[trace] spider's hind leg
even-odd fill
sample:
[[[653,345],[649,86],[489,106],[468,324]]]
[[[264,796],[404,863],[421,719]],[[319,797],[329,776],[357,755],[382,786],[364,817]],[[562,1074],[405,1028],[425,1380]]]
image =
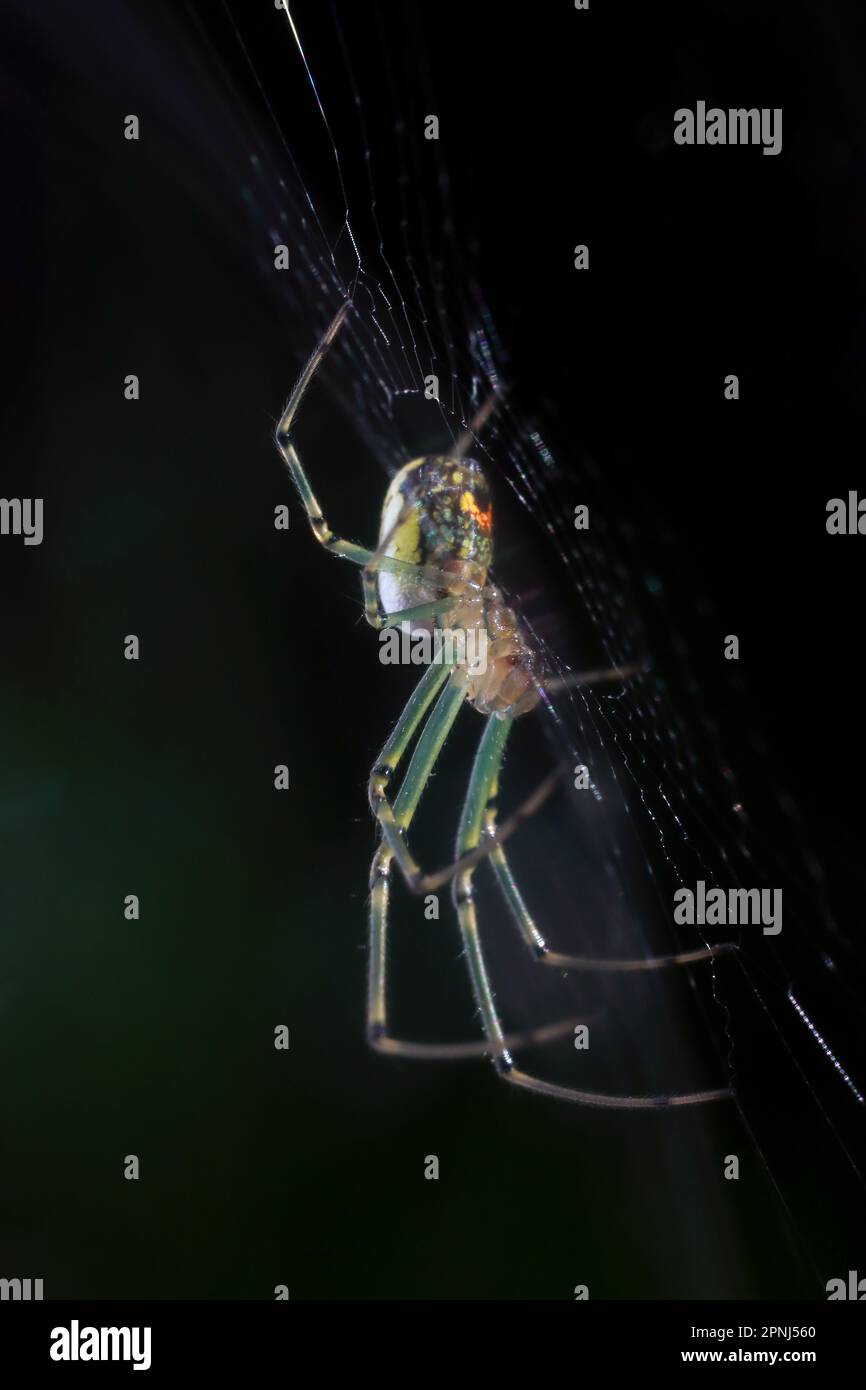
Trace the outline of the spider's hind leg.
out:
[[[475,867],[509,839],[523,823],[537,813],[557,788],[565,772],[564,764],[552,770],[511,814],[500,823],[496,824],[491,832],[449,864],[431,872],[422,871],[404,845],[393,844],[394,853],[409,890],[417,894],[425,894],[436,891],[467,869]],[[575,687],[622,681],[643,669],[639,662],[628,665],[573,673],[561,680],[544,683],[544,691],[566,687]]]
[[[497,825],[496,803],[498,788],[498,776],[491,786],[490,795],[484,813],[484,835],[490,847],[489,858],[497,884],[525,942],[540,963],[558,969],[590,972],[633,973],[652,971],[683,965],[697,964],[737,951],[737,942],[727,942],[669,954],[632,959],[617,959],[571,955],[551,950],[535,923],[512,872],[503,845],[505,837]],[[622,667],[576,673],[555,682],[545,682],[547,692],[568,686],[585,685],[613,679],[623,679],[642,670],[639,662]]]
[[[462,705],[464,690],[453,686],[443,692],[423,731],[392,809],[387,801],[384,790],[433,702],[450,674],[448,667],[430,666],[421,678],[370,776],[370,799],[383,826],[383,838],[372,864],[370,879],[370,917],[367,1007],[367,1038],[372,1047],[386,1054],[431,1060],[451,1060],[489,1055],[491,1047],[485,1039],[462,1043],[425,1043],[396,1039],[388,1033],[386,999],[387,967],[387,934],[391,865],[394,855],[385,832],[387,827],[402,841],[402,835],[408,828],[439,752]],[[516,1034],[505,1041],[516,1047],[546,1042],[572,1031],[577,1019],[570,1018]]]
[[[373,862],[370,878],[370,910],[367,1018],[368,1039],[377,1046],[386,1032],[385,994],[386,990],[386,938],[390,867],[393,854],[385,833],[386,824],[395,828],[401,838],[393,810],[387,799],[386,789],[415,734],[449,675],[448,667],[429,665],[416,687],[374,766],[369,779],[369,801],[382,829],[382,842]],[[430,748],[436,734],[435,726],[432,735],[428,721],[411,762],[414,766],[424,754],[421,747]],[[435,758],[436,748],[431,749],[430,766]],[[439,747],[447,732],[447,728],[442,735]]]
[[[396,1038],[388,1030],[386,1000],[387,956],[387,925],[389,906],[389,878],[392,855],[386,845],[382,844],[374,857],[370,878],[371,900],[371,923],[367,1010],[367,1041],[373,1049],[387,1055],[422,1060],[462,1060],[490,1056],[492,1049],[487,1038],[455,1043],[432,1043]],[[513,1048],[544,1044],[571,1033],[579,1019],[569,1017],[552,1024],[507,1035],[504,1039],[505,1045]]]
[[[683,965],[696,964],[729,954],[737,950],[737,942],[726,942],[676,953],[632,959],[621,959],[565,954],[551,949],[537,927],[512,872],[506,855],[500,843],[496,843],[489,856],[497,883],[524,940],[539,963],[558,969],[589,972],[632,973],[652,971]],[[495,804],[491,802],[484,815],[485,834],[496,839],[496,817]]]
[[[669,1095],[636,1096],[607,1094],[554,1084],[516,1068],[499,1015],[481,944],[472,892],[473,862],[454,878],[453,892],[475,999],[499,1074],[513,1084],[551,1097],[589,1106],[617,1109],[654,1109],[692,1105],[730,1098],[730,1089],[723,1088]],[[506,742],[512,721],[489,718],[476,755],[458,832],[457,859],[465,863],[481,838],[485,813],[495,793]]]

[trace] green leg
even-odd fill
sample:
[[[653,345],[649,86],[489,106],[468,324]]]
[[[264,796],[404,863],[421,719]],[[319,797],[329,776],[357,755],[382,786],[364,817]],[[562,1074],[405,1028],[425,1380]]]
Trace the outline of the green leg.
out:
[[[340,308],[304,368],[293,391],[276,430],[276,444],[287,465],[302,502],[314,536],[328,550],[361,566],[366,566],[373,560],[375,552],[348,541],[336,538],[327,523],[308,477],[292,440],[292,432],[295,418],[308,389],[338,333],[351,306],[347,300]],[[392,572],[418,573],[419,566],[395,560],[382,561],[382,567]]]
[[[361,566],[366,565],[372,557],[372,552],[354,543],[335,537],[325,519],[295,448],[283,431],[282,423],[277,432],[277,444],[287,464],[305,509],[313,534],[326,550]]]
[[[303,504],[313,533],[318,541],[328,550],[361,565],[367,564],[372,556],[371,552],[353,543],[336,538],[327,523],[291,438],[292,427],[298,410],[309,386],[340,329],[350,308],[348,300],[341,307],[308,361],[300,376],[277,428],[276,443],[288,467]]]
[[[437,571],[382,555],[380,551],[372,551],[355,543],[335,537],[326,520],[292,439],[294,421],[303,399],[323,360],[341,328],[350,307],[347,301],[340,308],[304,368],[293,391],[276,431],[276,444],[289,470],[304,507],[313,534],[326,550],[363,567],[373,567],[373,575],[379,569],[418,577],[423,574],[447,580],[448,576]],[[417,611],[413,609],[404,614],[392,615],[392,621],[412,620],[411,615]],[[428,611],[418,613],[417,620],[429,615]],[[443,604],[442,611],[453,604]],[[365,596],[368,590],[365,576]]]
[[[471,849],[457,859],[437,870],[423,873],[415,865],[412,873],[406,875],[407,885],[412,892],[422,894],[434,892],[468,869],[473,868],[493,854],[497,846],[509,839],[524,822],[535,814],[554,792],[562,779],[564,765],[552,770],[537,787],[502,824],[495,827],[495,837],[485,837]]]
[[[471,864],[454,878],[453,890],[474,996],[498,1073],[513,1084],[558,1099],[604,1108],[645,1109],[690,1105],[731,1098],[728,1088],[666,1096],[620,1096],[580,1090],[551,1083],[516,1068],[501,1024],[483,954],[472,893],[472,881],[475,865]],[[512,721],[489,718],[474,762],[460,824],[456,852],[458,862],[478,846],[486,816],[495,798],[505,745]]]
[[[666,955],[633,959],[613,959],[563,954],[549,949],[545,940],[538,930],[514,877],[504,850],[499,845],[489,853],[490,862],[498,885],[524,940],[542,964],[562,970],[629,973],[653,971],[670,967],[698,963],[731,953],[737,949],[736,943],[722,943],[708,947]],[[488,835],[495,833],[496,818],[495,807],[489,806],[485,816],[485,829]]]
[[[394,856],[385,835],[374,858],[370,878],[370,914],[367,1037],[372,1046],[384,1053],[431,1060],[451,1060],[480,1057],[490,1052],[485,1040],[457,1043],[433,1043],[413,1042],[388,1036],[387,1028],[386,995],[387,963],[387,930],[391,863]],[[370,779],[371,802],[384,797],[384,789],[400,762],[413,736],[449,673],[447,668],[430,666],[422,678],[377,762]],[[444,741],[442,726],[430,728],[440,711],[438,706],[423,734],[404,783],[393,809],[394,819],[404,831],[409,827],[437,752]],[[568,1018],[538,1029],[509,1036],[505,1041],[514,1046],[546,1042],[571,1032],[577,1019]]]
[[[404,832],[410,822],[433,767],[466,697],[466,684],[457,684],[452,678],[443,690],[418,742],[393,807],[387,799],[386,788],[394,769],[392,744],[400,757],[412,734],[405,735],[407,716],[413,718],[412,699],[371,775],[369,789],[370,806],[382,829],[383,838],[410,886],[422,876],[404,838]],[[449,668],[443,665],[428,667],[428,673],[433,672],[440,676],[440,684],[451,673]],[[427,691],[425,676],[415,694]],[[435,691],[435,677],[430,676],[431,690]],[[417,719],[411,730],[417,727]]]
[[[490,983],[483,958],[472,894],[472,880],[475,865],[471,865],[454,877],[452,891],[470,974],[474,998],[480,1013],[485,1034],[492,1050],[494,1063],[499,1069],[513,1066],[496,1008]],[[478,846],[481,834],[484,813],[497,782],[506,743],[513,721],[489,716],[472,768],[469,786],[459,826],[456,851],[458,861]]]
[[[409,700],[373,769],[370,780],[370,794],[371,802],[380,798],[384,793],[384,788],[396,769],[413,737],[434,699],[451,673],[451,668],[444,664],[431,664],[427,668]]]
[[[385,1033],[386,939],[390,868],[393,855],[384,836],[373,862],[370,877],[370,926],[367,1023],[369,1040],[375,1041]],[[387,800],[385,789],[431,704],[450,674],[448,667],[431,665],[427,669],[413,693],[373,769],[369,780],[369,800],[378,817],[378,806]]]
[[[556,789],[565,771],[564,764],[552,770],[526,799],[501,824],[493,820],[491,831],[472,849],[452,863],[434,871],[422,874],[407,881],[411,890],[418,893],[434,892],[466,869],[477,866],[484,858],[491,857],[513,835],[523,822],[533,816]],[[622,679],[635,671],[638,667],[625,667],[574,673],[565,681],[544,684],[545,691],[569,685],[585,685]],[[722,953],[732,948],[726,945],[713,949],[713,953]],[[698,955],[696,959],[704,959],[703,955]]]

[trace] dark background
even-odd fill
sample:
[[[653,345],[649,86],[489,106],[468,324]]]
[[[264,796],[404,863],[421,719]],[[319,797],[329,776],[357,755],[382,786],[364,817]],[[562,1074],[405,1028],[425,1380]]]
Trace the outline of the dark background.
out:
[[[12,14],[4,32],[6,420],[3,495],[45,497],[45,544],[2,540],[3,911],[1,1000],[5,1082],[0,1220],[3,1274],[45,1278],[47,1297],[268,1298],[281,1282],[298,1298],[567,1298],[580,1282],[597,1298],[821,1296],[825,1280],[863,1264],[862,1190],[834,1135],[859,1154],[860,1112],[811,1039],[804,1039],[822,1111],[783,1058],[748,1047],[758,1028],[738,994],[749,1061],[742,1078],[773,1178],[755,1156],[737,1113],[630,1116],[571,1110],[500,1087],[483,1064],[436,1068],[379,1059],[363,1046],[366,878],[374,840],[365,805],[365,776],[400,707],[359,615],[356,575],[317,550],[294,508],[289,536],[272,530],[273,506],[292,497],[271,440],[273,424],[323,319],[283,298],[267,270],[268,178],[287,158],[222,8],[53,4]],[[589,455],[619,507],[633,576],[664,575],[664,607],[648,625],[680,629],[700,698],[690,717],[714,711],[730,759],[754,791],[757,858],[822,862],[821,910],[803,907],[818,961],[830,933],[843,981],[814,980],[809,952],[794,949],[792,983],[812,988],[845,1063],[863,1053],[859,1025],[864,761],[859,668],[861,538],[826,536],[825,503],[862,483],[864,295],[863,18],[856,5],[742,4],[524,8],[386,4],[337,6],[377,168],[381,225],[399,222],[394,126],[439,113],[443,136],[412,213],[489,299],[506,347],[516,403],[540,418],[565,467]],[[304,180],[334,226],[342,214],[329,146],[286,25],[264,4],[243,14],[242,34]],[[376,532],[384,462],[322,394],[305,424],[305,457],[331,485],[336,524],[363,543]],[[330,7],[293,8],[337,138],[352,206],[366,173]],[[696,103],[784,108],[783,151],[673,148],[672,111]],[[714,1180],[728,1152],[745,1156],[738,1191]],[[134,146],[119,138],[125,113],[141,113],[144,137]],[[719,659],[727,632],[741,637],[739,671]],[[127,632],[142,636],[141,662],[120,659]],[[574,243],[590,244],[591,272],[572,271]],[[123,921],[122,898],[140,894],[142,922]],[[123,401],[125,373],[141,375],[142,401]],[[273,768],[290,764],[290,795],[272,791]],[[291,1051],[273,1053],[273,1026],[291,1027]],[[141,1156],[141,1181],[122,1180],[125,1154]],[[261,185],[249,173],[250,147],[267,154]],[[738,372],[741,401],[723,400],[722,379]],[[800,820],[779,811],[778,789],[792,791]],[[440,1155],[441,1181],[423,1181],[427,1153]]]

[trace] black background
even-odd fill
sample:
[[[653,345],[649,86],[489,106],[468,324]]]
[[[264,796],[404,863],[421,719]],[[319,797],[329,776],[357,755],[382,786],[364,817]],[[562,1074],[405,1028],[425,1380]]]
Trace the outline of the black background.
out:
[[[816,1107],[769,1066],[777,1146],[799,1161],[785,1183],[789,1222],[757,1164],[731,1215],[685,1155],[747,1150],[735,1120],[613,1116],[569,1112],[505,1092],[482,1067],[414,1068],[368,1055],[362,1044],[366,876],[373,840],[363,796],[366,772],[397,714],[359,617],[355,576],[316,549],[296,515],[288,539],[270,528],[273,505],[291,497],[271,441],[273,423],[320,324],[289,312],[262,268],[268,194],[258,189],[252,217],[240,202],[253,143],[277,170],[286,157],[221,7],[50,6],[14,15],[5,35],[7,411],[3,495],[46,497],[46,541],[37,549],[3,538],[4,962],[7,1070],[2,1216],[4,1272],[41,1277],[56,1297],[266,1297],[281,1282],[297,1297],[568,1298],[577,1282],[603,1297],[820,1296],[823,1281],[856,1266],[863,1228]],[[664,572],[670,620],[688,624],[688,660],[744,776],[793,791],[803,821],[794,841],[784,816],[757,826],[783,856],[814,852],[826,868],[825,898],[855,947],[843,956],[854,987],[862,928],[861,538],[826,535],[825,503],[862,483],[864,295],[863,17],[856,5],[536,6],[338,5],[377,165],[380,223],[397,225],[394,119],[417,132],[428,110],[438,113],[461,261],[492,303],[517,401],[540,419],[560,459],[590,455],[631,523],[633,573]],[[243,10],[242,34],[305,181],[333,224],[342,215],[332,156],[285,21],[265,4]],[[329,6],[293,9],[341,151],[351,206],[363,208],[364,154]],[[368,444],[318,406],[306,448],[335,459],[337,522],[362,542],[374,534],[384,475]],[[696,103],[784,108],[783,151],[675,148],[672,111]],[[821,1098],[850,1143],[860,1117],[828,1065]],[[419,212],[435,244],[450,242],[434,165]],[[833,1046],[846,1061],[863,1046],[850,1007],[837,1013]],[[727,632],[739,634],[741,690],[718,653]],[[273,765],[291,764],[291,809],[270,790]],[[126,112],[141,112],[144,138],[132,148],[118,136]],[[126,892],[141,893],[143,921],[132,929],[117,908]],[[143,634],[138,668],[119,659],[125,633]],[[423,1182],[423,1155],[439,1152],[448,1180]],[[132,370],[143,379],[142,401],[124,403],[120,382]],[[275,1022],[293,1029],[287,1058],[269,1046]],[[141,1155],[142,1181],[122,1181],[123,1155]],[[590,273],[571,269],[575,243],[590,245]],[[726,373],[740,375],[740,401],[723,400]]]

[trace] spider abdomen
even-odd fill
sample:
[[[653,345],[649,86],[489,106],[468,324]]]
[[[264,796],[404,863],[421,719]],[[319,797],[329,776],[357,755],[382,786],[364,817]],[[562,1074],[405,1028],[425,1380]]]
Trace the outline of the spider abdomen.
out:
[[[469,591],[481,592],[492,557],[492,514],[489,489],[480,465],[472,460],[458,460],[442,456],[426,456],[407,463],[392,479],[383,504],[379,540],[387,557],[423,567],[427,573],[415,575],[380,571],[378,578],[379,596],[383,611],[390,615],[448,595],[458,597]]]

